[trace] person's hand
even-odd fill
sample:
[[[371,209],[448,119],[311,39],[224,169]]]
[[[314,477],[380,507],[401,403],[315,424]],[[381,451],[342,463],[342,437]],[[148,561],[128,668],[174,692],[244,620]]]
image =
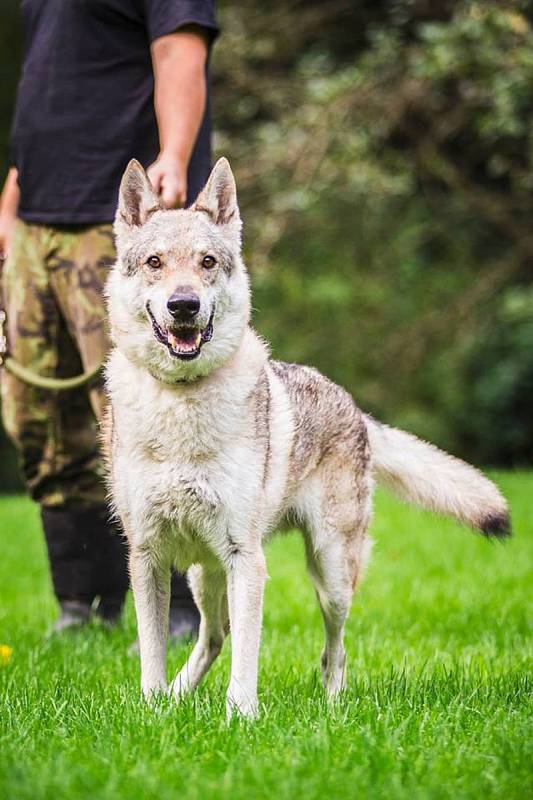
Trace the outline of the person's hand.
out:
[[[156,161],[148,168],[147,173],[156,193],[160,196],[165,207],[169,209],[175,208],[179,208],[185,205],[187,193],[187,165],[181,159],[161,153]]]
[[[20,191],[18,185],[18,172],[15,167],[11,167],[8,172],[0,197],[0,274],[3,263],[10,253],[13,234],[16,222]]]
[[[16,217],[9,214],[0,215],[0,272],[3,262],[6,260],[10,253],[13,234],[16,221]]]

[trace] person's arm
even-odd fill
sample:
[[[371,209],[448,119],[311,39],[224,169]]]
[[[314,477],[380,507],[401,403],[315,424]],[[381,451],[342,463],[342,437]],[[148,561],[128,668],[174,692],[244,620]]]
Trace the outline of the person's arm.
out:
[[[18,183],[18,173],[15,167],[10,167],[0,198],[0,261],[5,260],[9,254],[11,243],[12,235],[17,215],[20,193]]]
[[[200,26],[188,26],[173,33],[156,39],[150,46],[154,72],[154,100],[160,140],[160,150],[158,158],[148,170],[148,175],[155,189],[161,196],[166,208],[184,206],[187,192],[187,169],[205,109],[206,97],[206,80],[205,69],[208,50],[208,36]]]

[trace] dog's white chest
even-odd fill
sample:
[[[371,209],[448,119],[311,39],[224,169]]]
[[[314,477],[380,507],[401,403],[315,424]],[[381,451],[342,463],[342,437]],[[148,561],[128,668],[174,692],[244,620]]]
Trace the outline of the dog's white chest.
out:
[[[134,515],[150,521],[149,529],[157,536],[164,530],[185,540],[211,543],[227,525],[227,518],[250,506],[257,497],[257,470],[253,469],[254,461],[261,459],[254,446],[253,425],[246,417],[238,419],[230,408],[220,407],[215,411],[210,403],[188,403],[177,400],[172,403],[154,405],[158,413],[146,413],[147,405],[143,403],[141,414],[134,402],[121,415],[116,475],[128,474],[128,484],[123,486],[124,498],[127,507],[135,509]]]
[[[216,463],[202,468],[176,460],[161,462],[145,462],[143,466],[144,480],[144,503],[151,516],[165,521],[171,521],[179,527],[195,527],[204,525],[213,520],[223,505],[223,499],[217,488],[218,483]]]

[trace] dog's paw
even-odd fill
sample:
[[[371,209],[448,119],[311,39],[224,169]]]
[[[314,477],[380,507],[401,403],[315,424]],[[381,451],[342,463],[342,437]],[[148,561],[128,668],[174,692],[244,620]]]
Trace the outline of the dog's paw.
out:
[[[157,704],[161,698],[166,696],[167,692],[167,687],[165,683],[159,682],[155,684],[151,683],[145,683],[143,682],[141,686],[142,694],[145,701],[151,705]]]
[[[322,679],[323,684],[328,700],[333,701],[337,699],[346,688],[346,657],[344,652],[342,652],[335,663],[329,663],[326,652],[323,652],[321,657]]]
[[[259,707],[257,697],[239,689],[235,690],[230,686],[226,698],[226,712],[228,721],[235,717],[240,718],[254,720],[259,716]]]
[[[186,695],[190,694],[194,690],[187,676],[179,673],[172,682],[168,690],[168,694],[178,703],[182,701]]]

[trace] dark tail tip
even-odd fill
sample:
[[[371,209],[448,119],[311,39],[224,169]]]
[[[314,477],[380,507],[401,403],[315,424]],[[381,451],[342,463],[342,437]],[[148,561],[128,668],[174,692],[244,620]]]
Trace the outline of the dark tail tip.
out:
[[[497,512],[488,514],[480,521],[479,528],[484,535],[489,538],[505,539],[510,537],[512,532],[511,525],[511,520],[508,512]]]

